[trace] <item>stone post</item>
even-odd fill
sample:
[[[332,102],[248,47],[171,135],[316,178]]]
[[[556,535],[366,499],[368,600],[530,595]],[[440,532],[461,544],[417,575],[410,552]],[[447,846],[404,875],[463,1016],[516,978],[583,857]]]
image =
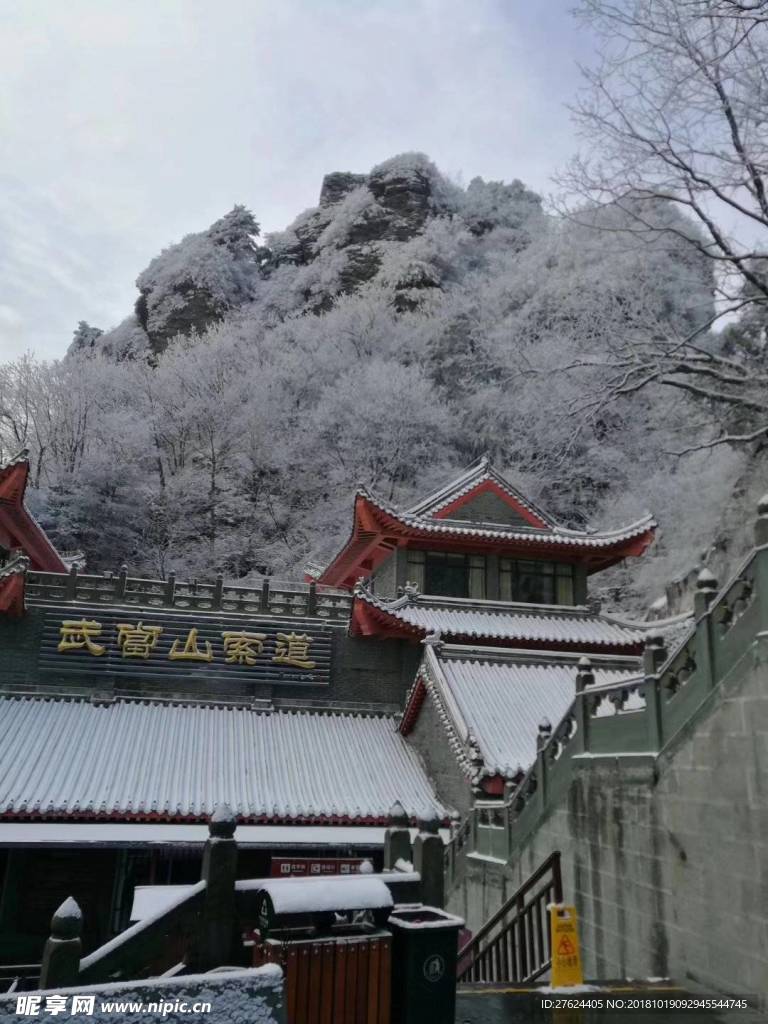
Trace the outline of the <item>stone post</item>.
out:
[[[579,659],[576,680],[576,699],[575,710],[577,730],[576,741],[576,750],[581,753],[589,752],[590,711],[589,696],[587,689],[594,684],[595,680],[592,664],[589,658],[583,657]]]
[[[657,753],[663,745],[663,726],[660,682],[657,676],[658,671],[667,658],[667,650],[664,643],[664,638],[660,635],[654,635],[647,638],[643,654],[643,665],[646,682],[644,693],[646,701],[646,712],[648,723],[648,731],[649,749]]]
[[[649,635],[646,640],[643,655],[643,666],[645,675],[656,675],[661,667],[667,659],[668,655],[663,635]]]
[[[70,987],[77,984],[81,954],[82,913],[77,903],[72,897],[68,897],[55,912],[52,918],[50,936],[45,945],[42,959],[40,977],[40,988],[44,990]]]
[[[754,578],[760,604],[761,626],[764,629],[768,627],[768,493],[758,502],[758,517],[755,524],[755,543],[757,548],[754,572]]]
[[[74,601],[76,599],[77,591],[78,569],[76,564],[73,564],[70,568],[67,580],[65,596],[65,599]]]
[[[223,574],[217,574],[215,581],[212,599],[212,607],[215,609],[221,609],[223,597]]]
[[[230,808],[225,804],[218,804],[209,821],[209,837],[204,847],[201,878],[207,882],[200,932],[197,944],[195,970],[207,970],[232,964],[237,915],[235,886],[237,863],[237,844],[234,838],[236,819]]]
[[[547,765],[545,749],[552,735],[552,726],[549,720],[545,718],[539,723],[537,734],[537,765],[536,769],[537,787],[537,795],[540,812],[544,812],[546,808],[548,783],[547,772]]]
[[[718,590],[718,582],[712,573],[704,567],[700,572],[697,580],[694,598],[694,610],[696,622],[695,656],[696,666],[696,671],[700,673],[705,682],[707,689],[711,689],[715,684],[715,677],[712,641],[712,620],[709,611]]]
[[[408,815],[399,801],[394,804],[389,813],[389,825],[385,833],[384,854],[383,866],[385,870],[394,870],[398,860],[412,863],[412,856],[411,841]]]
[[[440,908],[445,906],[444,844],[439,834],[440,821],[435,814],[419,820],[420,829],[413,846],[413,858],[414,870],[421,875],[421,899],[424,904]]]
[[[755,524],[755,546],[760,547],[768,544],[768,493],[761,498],[758,504],[758,517]]]

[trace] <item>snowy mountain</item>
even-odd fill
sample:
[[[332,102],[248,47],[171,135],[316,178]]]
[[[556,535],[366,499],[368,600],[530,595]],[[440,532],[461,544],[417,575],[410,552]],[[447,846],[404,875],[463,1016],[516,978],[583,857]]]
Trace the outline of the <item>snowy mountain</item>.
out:
[[[309,556],[321,560],[345,539],[352,491],[362,481],[391,501],[407,500],[486,451],[565,524],[611,526],[652,508],[662,523],[655,554],[639,572],[634,590],[623,573],[615,573],[608,598],[638,607],[657,595],[663,581],[690,568],[714,535],[722,508],[746,464],[744,455],[727,448],[679,459],[671,452],[686,447],[699,428],[701,409],[671,389],[648,389],[620,402],[605,399],[621,346],[654,332],[687,331],[712,315],[712,266],[679,236],[695,229],[669,204],[657,204],[651,215],[666,231],[649,238],[627,235],[619,210],[584,211],[574,220],[545,211],[541,199],[518,181],[453,183],[422,154],[404,154],[363,173],[336,172],[324,177],[317,206],[299,215],[287,229],[261,239],[256,218],[241,206],[160,253],[138,277],[136,309],[120,325],[104,332],[81,322],[67,357],[60,364],[1,370],[21,395],[26,373],[47,396],[32,438],[37,512],[62,547],[84,547],[94,568],[124,562],[141,571],[244,576],[259,572],[296,573]],[[10,449],[17,435],[5,419],[1,444]]]

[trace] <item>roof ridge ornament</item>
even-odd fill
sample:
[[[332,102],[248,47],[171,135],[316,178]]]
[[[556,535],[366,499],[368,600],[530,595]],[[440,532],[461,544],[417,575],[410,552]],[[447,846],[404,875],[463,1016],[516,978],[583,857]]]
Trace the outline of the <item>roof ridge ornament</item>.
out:
[[[20,551],[15,551],[5,565],[0,566],[0,578],[18,574],[26,574],[30,566],[30,561],[29,557]]]
[[[9,468],[18,464],[29,461],[30,454],[30,450],[28,446],[23,446],[12,456],[4,463],[0,463],[0,468]]]
[[[433,632],[426,635],[422,641],[423,645],[434,649],[437,654],[445,644],[442,638],[442,631],[437,627]]]

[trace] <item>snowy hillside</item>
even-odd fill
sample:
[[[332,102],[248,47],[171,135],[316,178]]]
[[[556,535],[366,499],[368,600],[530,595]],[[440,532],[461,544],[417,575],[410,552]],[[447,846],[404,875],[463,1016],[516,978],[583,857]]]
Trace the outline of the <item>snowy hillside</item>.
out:
[[[238,206],[210,227],[164,250],[137,278],[137,306],[122,324],[103,333],[81,323],[66,360],[49,366],[26,361],[2,368],[6,411],[0,427],[0,446],[6,455],[21,439],[31,447],[37,488],[31,498],[42,521],[62,548],[83,547],[94,569],[127,563],[137,571],[241,577],[261,572],[298,573],[307,558],[323,561],[348,535],[353,489],[362,481],[391,501],[408,500],[487,451],[527,492],[566,524],[611,526],[653,509],[662,524],[655,554],[613,577],[608,600],[636,610],[657,596],[667,579],[688,569],[711,543],[732,488],[747,466],[745,455],[726,447],[678,458],[673,452],[691,446],[701,428],[701,408],[671,389],[650,388],[618,401],[605,398],[625,347],[653,335],[690,331],[712,315],[712,266],[678,235],[696,230],[668,204],[657,204],[652,217],[669,232],[634,238],[618,230],[625,215],[609,209],[565,221],[544,210],[541,200],[521,183],[473,181],[465,188],[448,181],[424,155],[406,153],[363,174],[329,173],[322,184],[318,206],[302,213],[283,231],[261,239],[255,216]]]

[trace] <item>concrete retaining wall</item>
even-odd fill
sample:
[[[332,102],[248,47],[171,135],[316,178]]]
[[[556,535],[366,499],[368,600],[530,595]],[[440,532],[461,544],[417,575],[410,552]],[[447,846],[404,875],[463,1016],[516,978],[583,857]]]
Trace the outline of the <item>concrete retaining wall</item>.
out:
[[[551,811],[509,865],[470,855],[463,882],[450,898],[449,909],[465,917],[475,931],[554,849],[562,851],[565,901],[575,900],[580,916],[583,953],[588,977],[668,977],[734,993],[763,992],[768,978],[768,648],[768,634],[761,634],[668,750],[657,757],[576,758],[574,777],[565,797]]]

